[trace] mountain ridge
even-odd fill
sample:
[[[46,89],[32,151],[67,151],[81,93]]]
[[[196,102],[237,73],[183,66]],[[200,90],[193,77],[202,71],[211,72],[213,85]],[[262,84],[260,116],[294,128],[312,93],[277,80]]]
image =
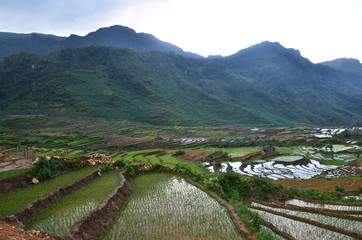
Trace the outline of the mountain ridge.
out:
[[[72,33],[69,37],[59,37],[54,35],[37,33],[20,34],[4,32],[0,32],[0,60],[13,54],[25,51],[41,55],[45,55],[62,49],[76,47],[101,46],[105,46],[123,48],[127,48],[138,51],[159,51],[172,52],[186,57],[195,58],[204,58],[197,54],[185,51],[173,44],[159,40],[151,34],[142,33],[138,33],[132,29],[121,25],[113,25],[115,26],[101,28],[82,37]]]
[[[343,125],[362,125],[362,103],[361,88],[352,89],[348,84],[336,84],[332,79],[347,81],[339,72],[327,66],[312,63],[293,50],[289,50],[279,45],[276,50],[262,51],[256,47],[249,56],[238,55],[229,57],[206,59],[187,58],[168,52],[144,52],[106,47],[69,48],[43,56],[26,53],[22,53],[11,56],[0,63],[0,114],[15,114],[19,113],[61,115],[68,114],[76,116],[104,118],[119,120],[124,119],[133,121],[164,125],[191,125],[232,124],[245,126],[264,125],[294,125],[301,124],[322,126]]]

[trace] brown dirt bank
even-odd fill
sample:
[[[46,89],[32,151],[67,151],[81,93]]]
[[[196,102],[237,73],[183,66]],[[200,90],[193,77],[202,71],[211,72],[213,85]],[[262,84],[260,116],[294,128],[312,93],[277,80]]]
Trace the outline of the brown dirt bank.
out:
[[[51,236],[47,234],[38,231],[28,230],[28,231],[23,229],[14,227],[7,223],[0,221],[0,240],[11,240],[9,239],[15,240],[19,240],[23,239],[30,240],[46,240],[44,239],[51,240],[60,240],[60,238]]]
[[[277,180],[273,181],[273,183],[278,184],[280,184],[287,187],[294,186],[295,186],[302,189],[314,189],[323,192],[331,192],[335,193],[336,191],[335,186],[339,185],[343,187],[344,188],[346,192],[353,192],[357,191],[359,186],[362,186],[362,177],[350,177],[352,178],[342,179],[334,179],[330,180],[318,179],[314,179],[314,178],[302,180],[296,179],[289,179]]]
[[[113,224],[115,216],[120,208],[124,206],[132,192],[131,182],[129,181],[133,178],[126,172],[124,171],[119,173],[120,183],[96,209],[87,215],[79,221],[72,227],[70,235],[64,237],[67,239],[78,240],[87,240],[96,239],[101,236],[105,229]]]

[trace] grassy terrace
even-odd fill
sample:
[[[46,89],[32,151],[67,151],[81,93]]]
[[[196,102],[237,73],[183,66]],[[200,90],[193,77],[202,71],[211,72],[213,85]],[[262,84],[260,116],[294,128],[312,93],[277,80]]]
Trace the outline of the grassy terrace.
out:
[[[118,171],[113,170],[105,173],[102,177],[96,179],[90,184],[78,191],[68,196],[60,201],[55,205],[42,211],[42,212],[31,220],[28,228],[41,231],[54,235],[63,235],[67,234],[72,226],[79,220],[98,206],[103,200],[119,183]]]
[[[133,181],[133,193],[126,207],[120,213],[113,227],[109,229],[103,239],[187,239],[242,239],[235,228],[226,210],[219,203],[197,188],[188,183],[180,177],[171,174],[159,173],[157,174],[149,174],[138,177]]]
[[[23,169],[18,169],[2,172],[0,172],[0,179],[3,179],[11,177],[18,175],[22,173],[30,170],[30,168],[21,168]]]
[[[26,205],[31,202],[41,197],[50,193],[58,188],[62,187],[72,182],[85,176],[91,172],[96,168],[90,167],[88,168],[84,168],[77,171],[67,173],[60,176],[54,179],[40,183],[18,191],[4,195],[0,195],[0,216],[5,216],[10,215],[22,209]]]
[[[118,160],[122,160],[126,162],[131,164],[136,163],[149,163],[167,165],[171,167],[175,167],[177,163],[178,164],[183,164],[188,166],[194,171],[198,173],[203,174],[208,173],[204,168],[197,163],[182,161],[169,154],[159,155],[157,154],[147,155],[147,153],[158,151],[157,149],[149,149],[147,150],[142,150],[129,152],[125,154],[120,154],[116,155],[113,158],[114,161]]]

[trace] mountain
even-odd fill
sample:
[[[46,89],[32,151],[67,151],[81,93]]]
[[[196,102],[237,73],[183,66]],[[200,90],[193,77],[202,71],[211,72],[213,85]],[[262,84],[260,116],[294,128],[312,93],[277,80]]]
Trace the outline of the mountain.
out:
[[[108,27],[106,28],[101,28],[94,32],[92,32],[83,37],[73,34],[68,37],[59,37],[52,35],[38,34],[40,33],[22,34],[8,33],[0,32],[0,60],[15,53],[24,52],[28,52],[43,55],[66,48],[97,46],[106,46],[131,49],[137,51],[157,51],[172,52],[186,57],[195,58],[202,58],[201,56],[190,52],[186,52],[174,45],[160,40],[150,34],[142,33],[137,33],[132,29],[118,25]]]
[[[317,122],[327,124],[336,123],[341,119],[349,120],[345,116],[361,119],[358,112],[362,109],[361,92],[362,88],[352,90],[338,83],[349,81],[349,79],[343,78],[339,73],[328,67],[312,63],[307,59],[301,56],[298,50],[285,48],[278,43],[268,42],[261,43],[242,50],[233,55],[223,58],[214,59],[211,61],[232,73],[244,76],[250,78],[259,91],[263,90],[264,108],[269,112],[273,112],[277,115],[284,118],[298,120],[304,122]],[[267,100],[268,104],[264,104]]]
[[[348,82],[345,83],[346,86],[352,88],[357,89],[357,90],[362,88],[362,65],[359,61],[359,60],[355,59],[339,58],[341,59],[336,59],[331,61],[319,63],[323,65],[327,66],[333,69],[343,76],[344,79],[348,79]]]
[[[262,125],[285,125],[306,124],[323,126],[342,125],[362,125],[362,103],[361,88],[350,89],[338,83],[349,81],[342,73],[328,66],[312,63],[301,55],[297,50],[284,48],[280,43],[263,42],[228,57],[216,57],[205,59],[186,58],[171,52],[149,52],[103,47],[68,48],[43,56],[27,53],[16,54],[0,62],[0,114],[34,114],[65,115],[119,120],[124,119],[140,122],[163,125],[189,125],[234,124],[243,126]]]

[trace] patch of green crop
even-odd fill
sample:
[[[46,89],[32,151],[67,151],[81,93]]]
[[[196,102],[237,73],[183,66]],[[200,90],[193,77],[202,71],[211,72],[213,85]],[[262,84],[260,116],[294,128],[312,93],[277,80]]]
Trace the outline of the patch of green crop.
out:
[[[0,179],[3,179],[15,176],[27,171],[31,170],[31,168],[24,168],[20,169],[17,169],[8,171],[0,172]]]
[[[188,183],[181,177],[163,173],[149,174],[138,177],[133,181],[133,193],[126,207],[120,213],[115,223],[101,239],[157,239],[161,240],[176,239],[242,239],[236,230],[228,214],[227,210],[223,207],[215,200],[197,188]]]
[[[320,159],[318,160],[321,164],[330,165],[334,165],[345,166],[349,166],[350,164],[350,162],[343,161],[337,160],[326,160]]]
[[[159,158],[155,155],[148,155],[150,156],[146,156],[146,157],[151,163],[156,164],[160,164],[161,163]]]
[[[143,150],[128,152],[127,155],[124,156],[123,159],[125,162],[134,162],[135,159],[134,159],[136,155],[142,155],[142,154],[154,151],[157,151],[157,149],[146,149],[148,150]]]
[[[85,176],[96,169],[93,167],[88,168],[84,168],[77,171],[67,173],[56,178],[48,181],[42,182],[36,185],[33,185],[25,189],[14,192],[0,196],[0,216],[6,216],[12,214],[21,209],[26,205],[31,202],[37,199],[50,193],[58,188],[62,187],[72,182]]]
[[[108,171],[85,187],[61,200],[55,205],[42,211],[42,212],[32,219],[29,225],[29,229],[39,230],[54,235],[66,235],[75,223],[98,206],[103,200],[119,183],[118,171]]]
[[[135,155],[133,158],[135,162],[137,162],[148,163],[148,159],[142,155]]]
[[[254,152],[260,151],[262,149],[259,147],[242,147],[238,148],[223,148],[221,149],[222,151],[227,153],[232,157],[236,157],[241,156]]]

